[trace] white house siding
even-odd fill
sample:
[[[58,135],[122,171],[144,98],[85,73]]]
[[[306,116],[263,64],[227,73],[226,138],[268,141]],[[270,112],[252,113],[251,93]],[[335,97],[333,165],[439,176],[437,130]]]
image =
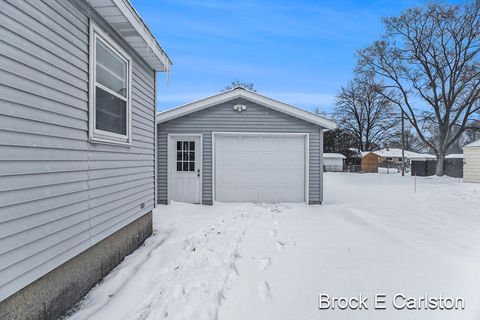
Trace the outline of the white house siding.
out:
[[[158,125],[158,203],[167,203],[167,140],[168,134],[203,134],[202,204],[213,204],[212,175],[212,132],[269,132],[292,133],[309,133],[309,200],[311,204],[321,203],[323,199],[323,128],[302,120],[243,99],[239,99],[230,101],[165,122]],[[238,103],[247,105],[247,112],[233,113],[231,106]]]
[[[473,182],[480,183],[480,147],[472,147],[470,148],[464,148],[464,162],[465,160],[464,169],[464,182]]]
[[[109,29],[83,1],[76,1],[76,5],[66,0],[28,1],[0,0],[0,238],[0,301],[136,219],[151,211],[154,205],[154,72]],[[133,57],[132,94],[132,147],[127,147],[88,143],[88,67],[89,15],[119,43]]]

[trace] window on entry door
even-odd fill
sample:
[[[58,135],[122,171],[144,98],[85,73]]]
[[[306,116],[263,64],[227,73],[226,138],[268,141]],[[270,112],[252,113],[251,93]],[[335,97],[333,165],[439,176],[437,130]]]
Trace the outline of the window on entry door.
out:
[[[176,170],[182,172],[180,171],[188,172],[195,171],[195,141],[177,141],[177,145],[176,149],[177,151],[176,166]]]

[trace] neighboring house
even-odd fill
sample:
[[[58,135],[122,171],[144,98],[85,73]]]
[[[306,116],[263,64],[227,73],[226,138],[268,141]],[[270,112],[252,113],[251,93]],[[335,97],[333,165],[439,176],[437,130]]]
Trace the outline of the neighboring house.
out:
[[[378,167],[385,167],[400,168],[402,164],[402,149],[396,148],[386,148],[376,151],[366,152],[362,152],[362,156],[361,165],[362,171],[367,172],[378,172]],[[436,159],[434,155],[422,153],[418,153],[408,150],[404,150],[405,161],[405,165],[410,166],[413,159],[419,160],[424,159],[423,161],[432,159]]]
[[[480,183],[480,140],[474,142],[463,147],[464,155],[464,182],[473,182]]]
[[[342,172],[344,167],[344,162],[346,158],[343,154],[337,153],[324,153],[323,156],[323,164],[324,172]]]
[[[402,161],[402,149],[398,148],[387,148],[389,147],[383,149],[375,151],[371,151],[380,157],[379,161],[382,163],[387,164],[387,163],[395,165],[401,165]],[[435,159],[435,156],[430,154],[413,152],[414,151],[404,150],[405,161],[407,164],[409,160],[413,158],[420,158],[422,157],[426,159]]]
[[[224,202],[305,202],[311,204],[321,204],[323,199],[323,130],[335,128],[335,123],[320,116],[247,90],[242,88],[238,88],[159,113],[157,117],[158,129],[158,203],[167,204],[172,200],[195,203],[211,204],[215,201]]]
[[[152,233],[152,213],[155,203],[155,72],[168,70],[171,63],[143,22],[127,0],[82,0],[14,1],[0,0],[0,180],[0,319],[56,319],[71,307],[128,254],[141,244]]]

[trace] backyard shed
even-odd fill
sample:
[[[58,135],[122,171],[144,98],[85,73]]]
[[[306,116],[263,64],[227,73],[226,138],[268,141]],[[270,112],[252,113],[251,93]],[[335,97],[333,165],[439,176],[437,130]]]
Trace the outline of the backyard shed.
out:
[[[435,175],[436,169],[436,157],[432,155],[426,154],[417,154],[410,157],[411,175],[422,176],[431,176]],[[461,178],[463,177],[463,154],[451,154],[446,156],[444,162],[444,174],[450,177]]]
[[[431,176],[435,174],[436,164],[436,160],[434,159],[429,158],[431,157],[417,156],[419,157],[414,157],[410,159],[411,173],[412,176]]]
[[[155,206],[155,118],[156,72],[169,71],[171,62],[128,0],[80,0],[0,1],[0,129],[0,319],[57,319],[72,307],[97,283],[152,233],[152,211]]]
[[[171,200],[212,205],[214,201],[225,202],[306,202],[310,204],[321,204],[323,199],[323,130],[336,127],[334,122],[320,116],[242,88],[238,88],[159,113],[157,117],[158,129],[158,202],[166,204]]]
[[[378,173],[378,169],[381,157],[373,152],[367,152],[369,153],[362,154],[361,165],[361,170],[362,172],[373,173]]]
[[[325,153],[324,152],[323,157],[324,165],[323,163],[324,172],[343,172],[344,162],[346,158],[343,154],[337,153]]]
[[[457,178],[463,178],[464,163],[464,159],[463,154],[450,154],[445,157],[444,164],[444,172],[446,176]]]
[[[464,182],[473,182],[480,183],[480,140],[479,140],[467,145],[463,148],[464,154]]]

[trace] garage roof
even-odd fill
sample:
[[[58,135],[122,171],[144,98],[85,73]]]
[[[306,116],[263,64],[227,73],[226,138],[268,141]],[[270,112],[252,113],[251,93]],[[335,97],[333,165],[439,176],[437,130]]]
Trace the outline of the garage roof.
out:
[[[337,153],[323,153],[323,157],[325,158],[340,159],[346,159],[346,158],[343,154]]]
[[[126,41],[149,65],[153,69],[157,71],[169,71],[172,63],[151,32],[128,0],[87,0],[90,5],[108,22],[121,34]]]
[[[390,157],[396,157],[401,158],[402,156],[402,150],[398,148],[386,148],[379,150],[375,151],[371,151],[372,154],[373,153],[383,158]],[[410,159],[435,159],[437,158],[433,155],[424,153],[417,153],[412,151],[406,150],[404,151],[405,157],[405,158]],[[370,153],[371,152],[366,152],[362,152],[362,157],[363,157]]]
[[[463,148],[467,148],[480,147],[480,140],[478,140],[476,141],[471,143],[463,147]]]
[[[157,114],[157,123],[161,123],[198,111],[238,98],[242,98],[269,108],[289,115],[317,125],[327,129],[332,129],[336,128],[336,123],[333,121],[313,113],[290,105],[273,99],[243,88],[237,86],[237,88],[186,104],[172,109],[161,112]]]

